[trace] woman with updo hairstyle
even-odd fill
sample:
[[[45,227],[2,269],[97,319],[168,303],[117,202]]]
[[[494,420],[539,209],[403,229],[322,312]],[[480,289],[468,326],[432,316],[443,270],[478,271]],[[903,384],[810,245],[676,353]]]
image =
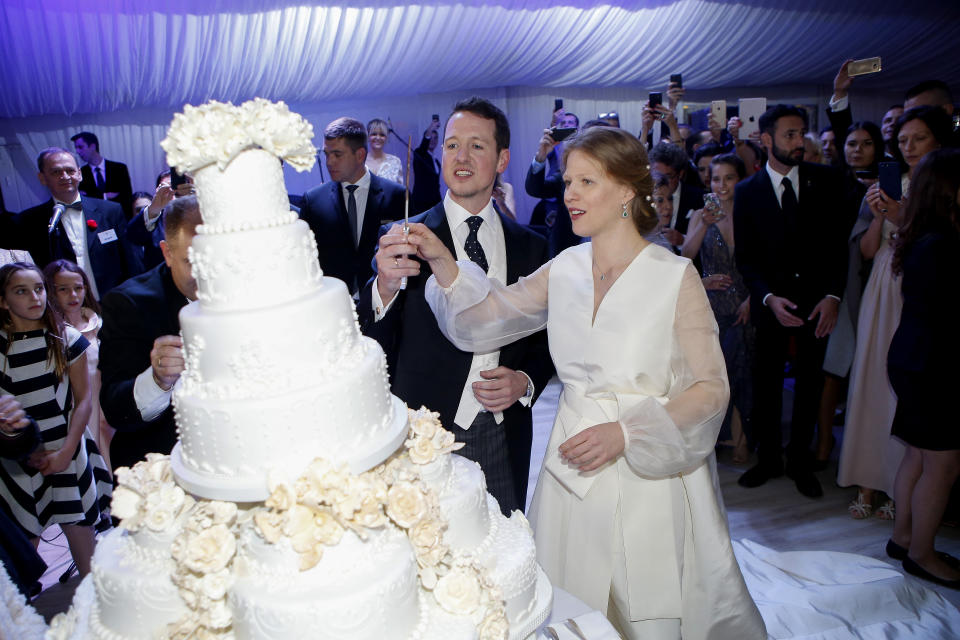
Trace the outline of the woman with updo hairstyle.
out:
[[[367,134],[370,151],[367,157],[366,166],[374,175],[403,185],[403,172],[401,160],[396,156],[385,152],[384,148],[388,140],[389,126],[387,122],[376,117],[367,124]]]
[[[765,638],[764,624],[748,592],[733,552],[717,480],[714,448],[730,394],[716,321],[693,263],[643,238],[658,222],[651,200],[653,185],[646,152],[639,140],[624,130],[594,126],[567,141],[564,156],[564,198],[575,233],[591,240],[567,249],[532,274],[506,287],[469,261],[457,262],[440,240],[422,225],[412,225],[404,250],[428,262],[433,274],[424,292],[443,332],[457,347],[470,352],[489,352],[546,327],[553,361],[564,389],[530,510],[539,562],[553,583],[606,614],[625,639],[667,639],[704,640],[708,638]]]

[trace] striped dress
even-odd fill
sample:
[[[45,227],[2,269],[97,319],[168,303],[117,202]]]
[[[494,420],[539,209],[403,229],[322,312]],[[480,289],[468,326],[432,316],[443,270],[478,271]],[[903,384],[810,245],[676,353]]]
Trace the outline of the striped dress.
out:
[[[106,518],[112,492],[112,481],[106,464],[89,432],[87,428],[68,467],[62,472],[45,476],[24,462],[0,459],[0,506],[31,536],[38,536],[49,524],[56,523],[91,526]],[[69,420],[73,402],[67,372],[58,380],[47,357],[46,330],[10,334],[0,329],[0,392],[16,396],[26,411],[39,425],[44,450],[56,451],[67,437]],[[65,329],[68,362],[72,364],[88,349],[89,341],[68,325]]]

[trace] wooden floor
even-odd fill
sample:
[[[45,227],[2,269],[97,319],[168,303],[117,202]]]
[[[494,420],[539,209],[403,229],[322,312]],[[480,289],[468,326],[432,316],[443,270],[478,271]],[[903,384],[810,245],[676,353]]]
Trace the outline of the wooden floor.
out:
[[[873,518],[859,521],[850,518],[845,507],[853,497],[853,489],[836,487],[836,462],[818,476],[824,489],[824,496],[816,500],[805,498],[796,491],[792,481],[783,477],[754,489],[741,488],[735,481],[748,466],[731,464],[731,451],[721,449],[718,454],[718,468],[724,501],[727,509],[731,537],[736,540],[748,539],[778,551],[795,550],[824,550],[854,553],[888,561],[884,553],[884,546],[892,531],[892,523]],[[39,612],[48,618],[69,607],[72,593],[79,581],[75,575],[66,585],[57,584],[57,578],[69,565],[69,555],[64,538],[57,527],[51,527],[43,536],[47,539],[55,538],[52,544],[41,543],[41,553],[51,567],[44,578],[44,586],[52,585],[34,601]],[[558,402],[560,386],[555,379],[544,391],[534,408],[534,439],[531,457],[531,474],[528,502],[535,486]],[[938,547],[960,558],[960,529],[942,527],[938,537]],[[960,607],[960,592],[928,584],[956,606]],[[790,399],[786,391],[785,404],[789,412]],[[843,430],[838,429],[836,435],[839,444]]]

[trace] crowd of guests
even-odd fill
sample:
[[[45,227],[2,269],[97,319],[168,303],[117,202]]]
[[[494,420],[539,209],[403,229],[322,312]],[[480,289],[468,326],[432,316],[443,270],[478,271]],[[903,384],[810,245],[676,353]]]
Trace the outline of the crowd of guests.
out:
[[[670,519],[683,493],[647,482],[684,472],[690,490],[719,505],[707,459],[718,443],[731,445],[736,463],[757,460],[738,480],[749,489],[785,473],[805,497],[823,495],[817,474],[829,466],[836,415],[845,414],[838,481],[857,488],[849,514],[896,520],[886,551],[911,573],[949,586],[960,587],[960,565],[934,548],[934,538],[960,467],[960,444],[946,417],[948,369],[960,354],[947,324],[958,300],[948,279],[960,247],[960,163],[950,90],[939,81],[917,85],[877,123],[854,119],[845,62],[837,75],[828,112],[831,126],[812,137],[804,108],[774,105],[759,119],[759,131],[741,140],[739,117],[696,131],[676,119],[684,88],[671,82],[665,104],[645,105],[639,135],[622,130],[616,112],[585,122],[561,107],[554,111],[527,169],[524,191],[538,201],[529,225],[517,223],[514,189],[501,178],[510,160],[510,127],[501,109],[478,97],[459,102],[445,122],[434,116],[404,169],[404,161],[383,149],[392,130],[385,120],[336,119],[324,128],[322,149],[330,180],[306,192],[294,208],[315,234],[322,271],[347,283],[364,333],[378,340],[387,355],[392,391],[410,406],[428,405],[465,446],[459,453],[479,462],[504,513],[525,508],[532,436],[531,406],[555,372],[565,389],[531,512],[541,558],[553,582],[607,611],[626,637],[677,637],[678,624],[695,625],[687,607],[718,607],[719,583],[698,594],[680,593],[681,576],[664,568],[663,583],[637,579],[644,539],[655,549],[668,533],[699,559],[696,571],[742,587],[720,507],[685,530]],[[84,167],[66,149],[48,148],[38,156],[38,177],[52,198],[19,214],[0,213],[0,349],[0,516],[4,531],[18,531],[35,543],[49,524],[61,525],[80,574],[88,573],[96,528],[109,526],[111,469],[134,464],[151,451],[169,453],[176,439],[171,393],[184,368],[178,311],[198,296],[187,253],[201,217],[191,178],[164,170],[151,193],[132,191],[125,165],[103,159],[96,136],[84,131],[71,138]],[[763,624],[748,597],[728,627],[750,638]],[[654,505],[641,522],[611,497],[626,491],[647,496]],[[788,445],[784,450],[781,417],[785,374],[795,379]],[[398,231],[411,181],[409,234]],[[582,554],[584,541],[598,535],[611,543]],[[20,581],[29,591],[36,567],[25,566]],[[698,535],[721,544],[709,550],[697,546]]]

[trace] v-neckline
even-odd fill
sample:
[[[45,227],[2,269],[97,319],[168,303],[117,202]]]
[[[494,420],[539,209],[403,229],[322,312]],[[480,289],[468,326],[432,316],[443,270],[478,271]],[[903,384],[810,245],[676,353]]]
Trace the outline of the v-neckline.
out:
[[[598,302],[596,299],[597,295],[596,286],[596,282],[593,271],[594,267],[594,255],[592,243],[591,242],[590,253],[590,271],[589,276],[591,285],[592,301],[591,305],[592,309],[591,325],[591,329],[595,327],[596,323],[596,319],[605,300],[609,297],[610,293],[628,271],[630,271],[639,258],[653,243],[648,243],[641,248],[617,277],[610,285]]]

